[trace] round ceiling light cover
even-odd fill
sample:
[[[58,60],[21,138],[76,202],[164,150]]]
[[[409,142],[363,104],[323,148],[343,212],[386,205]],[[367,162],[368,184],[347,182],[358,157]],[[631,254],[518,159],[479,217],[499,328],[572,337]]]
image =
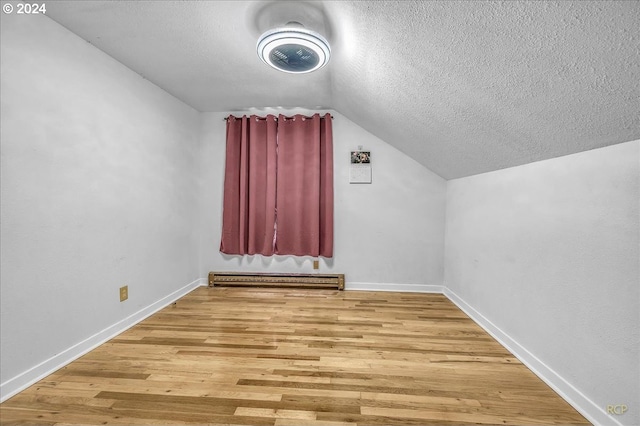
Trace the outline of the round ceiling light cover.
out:
[[[316,32],[301,28],[288,26],[286,27],[273,29],[266,32],[260,37],[257,46],[258,56],[266,63],[274,68],[287,73],[306,73],[314,71],[326,65],[330,58],[330,46],[326,39]]]

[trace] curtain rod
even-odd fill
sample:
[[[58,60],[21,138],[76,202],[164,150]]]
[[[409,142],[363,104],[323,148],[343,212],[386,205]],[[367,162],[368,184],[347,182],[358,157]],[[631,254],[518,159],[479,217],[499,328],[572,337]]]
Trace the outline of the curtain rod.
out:
[[[295,118],[292,116],[285,116],[285,118],[290,119]],[[228,119],[228,117],[226,117],[222,119],[225,121],[229,120]],[[302,117],[308,118],[312,118],[312,116],[304,116]],[[258,117],[258,119],[266,119],[266,117]],[[334,118],[331,114],[330,117],[332,119]],[[275,118],[278,119],[277,116],[274,115]]]

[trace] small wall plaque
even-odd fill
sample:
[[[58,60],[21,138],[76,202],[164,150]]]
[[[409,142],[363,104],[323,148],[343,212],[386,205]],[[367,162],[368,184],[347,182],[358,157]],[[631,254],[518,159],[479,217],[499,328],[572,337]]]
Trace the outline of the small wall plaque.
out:
[[[371,158],[371,153],[367,151],[358,150],[360,151],[351,151],[350,162],[349,183],[361,183],[370,184],[372,181]]]

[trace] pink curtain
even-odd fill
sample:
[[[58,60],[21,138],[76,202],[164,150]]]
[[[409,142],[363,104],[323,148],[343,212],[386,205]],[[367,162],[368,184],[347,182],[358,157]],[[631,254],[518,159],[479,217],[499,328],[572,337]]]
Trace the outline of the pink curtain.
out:
[[[266,119],[254,116],[238,118],[229,115],[227,122],[227,147],[225,176],[222,237],[220,251],[227,254],[302,255],[333,257],[333,156],[331,116],[315,114],[311,118],[300,115],[289,117],[268,115]]]
[[[255,116],[237,118],[230,115],[227,120],[227,132],[223,211],[223,226],[220,251],[227,254],[252,254],[273,255],[274,239],[277,153],[277,122],[275,116],[270,115],[262,119]]]
[[[292,118],[279,117],[278,132],[277,205],[277,224],[276,253],[281,254],[303,255],[333,257],[333,156],[331,116],[315,114],[311,117],[297,115]]]

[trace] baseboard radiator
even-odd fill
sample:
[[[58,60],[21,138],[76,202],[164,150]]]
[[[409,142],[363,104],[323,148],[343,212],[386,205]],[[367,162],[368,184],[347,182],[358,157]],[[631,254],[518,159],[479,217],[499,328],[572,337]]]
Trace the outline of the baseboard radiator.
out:
[[[209,287],[221,286],[228,287],[261,287],[284,288],[303,288],[326,289],[333,289],[344,290],[344,274],[320,274],[266,273],[247,273],[225,272],[209,272]]]

